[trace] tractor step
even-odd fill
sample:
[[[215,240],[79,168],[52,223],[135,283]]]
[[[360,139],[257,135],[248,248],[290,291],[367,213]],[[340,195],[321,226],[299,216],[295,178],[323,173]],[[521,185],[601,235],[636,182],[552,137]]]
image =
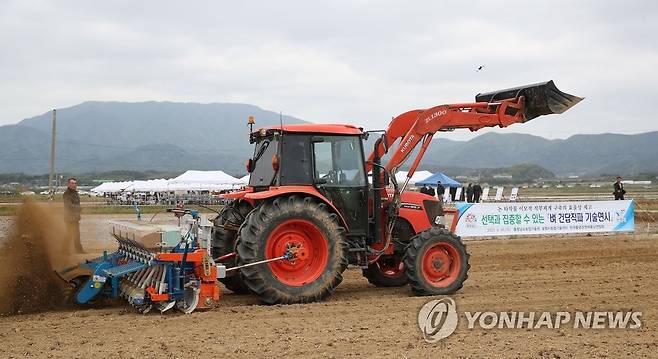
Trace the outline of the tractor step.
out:
[[[361,253],[364,255],[350,255],[351,260],[350,268],[356,268],[363,269],[368,267],[367,254],[368,256],[368,248],[365,242],[365,238],[361,237],[354,237],[350,239],[348,252],[351,254]]]

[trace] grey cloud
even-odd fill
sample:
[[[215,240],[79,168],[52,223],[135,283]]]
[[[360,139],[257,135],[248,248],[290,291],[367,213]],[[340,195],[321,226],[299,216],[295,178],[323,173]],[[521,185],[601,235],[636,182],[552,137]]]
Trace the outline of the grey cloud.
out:
[[[630,133],[658,130],[646,105],[657,101],[655,88],[658,45],[653,38],[658,22],[658,3],[638,1],[623,2],[603,1],[467,2],[435,2],[361,1],[341,2],[293,1],[261,2],[174,2],[4,1],[0,7],[0,124],[12,123],[55,107],[69,106],[87,100],[157,100],[250,103],[313,121],[332,122],[352,122],[371,128],[384,128],[392,116],[410,109],[428,107],[441,103],[470,101],[477,92],[554,79],[560,88],[588,99],[561,117],[549,117],[500,131],[525,132],[550,137],[566,137],[574,134],[606,132]],[[469,138],[471,134],[457,132],[443,135],[455,139]],[[484,63],[485,70],[476,73],[475,68]]]

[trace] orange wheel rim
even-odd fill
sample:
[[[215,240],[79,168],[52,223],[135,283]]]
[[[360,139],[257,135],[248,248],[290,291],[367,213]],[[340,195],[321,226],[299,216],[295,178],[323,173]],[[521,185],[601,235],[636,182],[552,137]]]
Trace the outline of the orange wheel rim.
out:
[[[452,244],[440,242],[430,246],[425,252],[422,258],[422,262],[421,271],[423,276],[430,285],[437,287],[446,287],[450,285],[456,280],[459,275],[461,264],[461,259],[458,251]]]
[[[281,283],[291,286],[302,286],[312,282],[319,278],[327,266],[329,255],[328,241],[319,229],[311,222],[299,219],[292,219],[279,224],[268,237],[265,248],[265,255],[266,259],[279,257],[285,255],[289,251],[294,251],[294,260],[284,260],[268,263],[271,272]]]

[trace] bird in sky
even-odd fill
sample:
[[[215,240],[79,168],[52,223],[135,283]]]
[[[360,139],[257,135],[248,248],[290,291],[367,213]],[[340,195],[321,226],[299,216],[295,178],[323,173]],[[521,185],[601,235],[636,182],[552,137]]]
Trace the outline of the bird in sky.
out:
[[[485,66],[484,65],[480,65],[476,70],[476,72],[478,72],[484,69]]]

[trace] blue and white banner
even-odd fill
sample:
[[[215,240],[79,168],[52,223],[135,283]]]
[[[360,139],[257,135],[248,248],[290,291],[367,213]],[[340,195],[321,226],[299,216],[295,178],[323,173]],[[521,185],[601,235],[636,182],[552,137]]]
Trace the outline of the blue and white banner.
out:
[[[542,234],[586,233],[601,232],[634,232],[634,203],[631,199],[624,201],[579,201],[557,202],[527,202],[505,203],[457,203],[458,214],[459,218],[456,229],[456,233],[461,236],[533,235]]]

